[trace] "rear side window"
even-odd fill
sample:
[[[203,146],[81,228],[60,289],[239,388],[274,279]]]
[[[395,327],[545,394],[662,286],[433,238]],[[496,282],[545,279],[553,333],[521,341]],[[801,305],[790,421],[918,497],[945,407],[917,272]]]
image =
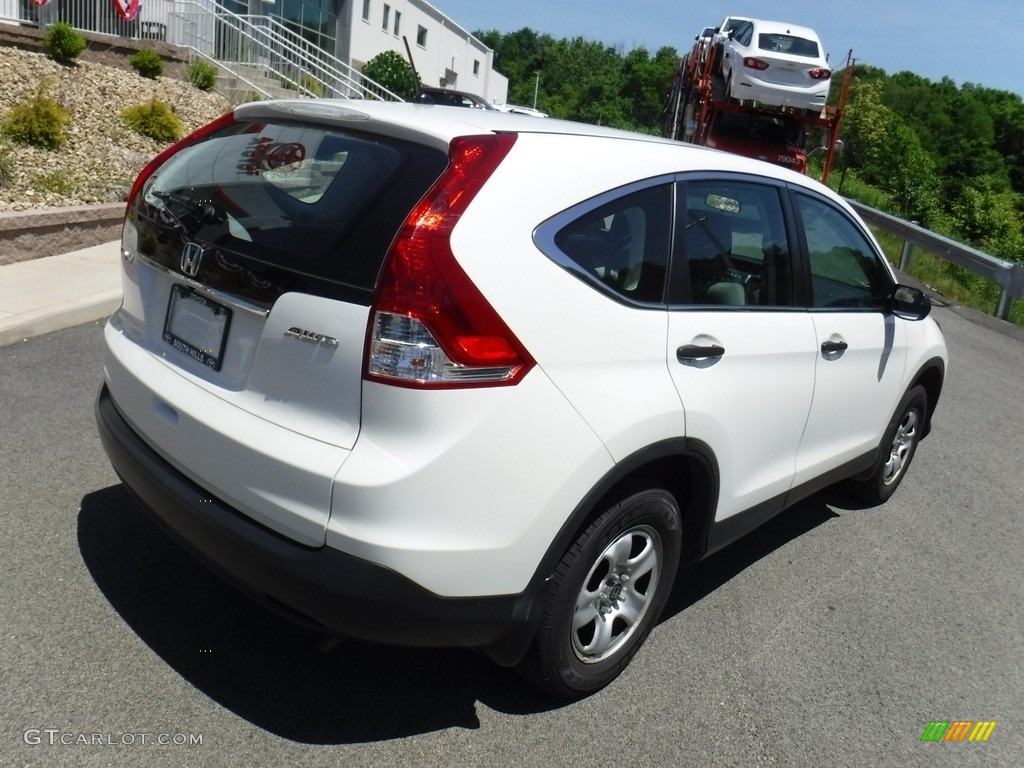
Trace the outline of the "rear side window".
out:
[[[632,301],[647,303],[663,303],[668,259],[672,192],[668,184],[651,187],[621,196],[585,213],[559,229],[554,238],[555,247],[570,260],[572,271],[607,291]]]
[[[300,123],[251,123],[237,122],[173,156],[148,180],[136,208],[141,229],[148,227],[153,237],[140,236],[140,252],[175,267],[184,240],[215,246],[220,255],[251,270],[255,265],[370,292],[391,241],[410,211],[448,164],[444,152],[374,136]],[[178,233],[181,238],[167,238],[167,229]]]

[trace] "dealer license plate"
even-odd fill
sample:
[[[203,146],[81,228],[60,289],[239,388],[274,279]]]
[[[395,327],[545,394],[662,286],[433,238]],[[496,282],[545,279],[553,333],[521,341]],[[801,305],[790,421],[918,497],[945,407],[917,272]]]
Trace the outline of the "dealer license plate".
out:
[[[176,349],[215,371],[220,371],[228,328],[230,324],[231,310],[185,286],[175,285],[172,289],[166,319],[163,340]]]

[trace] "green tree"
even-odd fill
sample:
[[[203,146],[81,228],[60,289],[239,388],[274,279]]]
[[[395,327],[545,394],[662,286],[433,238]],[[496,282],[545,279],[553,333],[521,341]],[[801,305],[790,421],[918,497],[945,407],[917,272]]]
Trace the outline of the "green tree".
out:
[[[668,96],[671,89],[678,60],[678,55],[675,49],[670,47],[662,47],[652,59],[645,48],[637,48],[625,55],[623,66],[623,95],[627,101],[629,111],[628,122],[634,129],[645,132],[657,132],[660,127]]]
[[[366,63],[363,69],[363,75],[381,85],[407,101],[416,97],[419,87],[419,82],[413,68],[400,53],[392,49],[379,54]]]
[[[894,213],[927,223],[936,209],[937,200],[935,193],[936,181],[933,161],[921,145],[917,135],[895,112],[883,103],[882,96],[885,84],[882,80],[874,79],[865,82],[855,82],[851,92],[844,124],[846,162],[857,169],[863,180],[877,186],[890,195],[898,209]]]
[[[623,91],[623,76],[621,59],[610,47],[578,37],[571,40],[557,40],[546,50],[542,61],[541,76],[546,91],[545,111],[561,117],[582,122],[628,128],[628,109]]]

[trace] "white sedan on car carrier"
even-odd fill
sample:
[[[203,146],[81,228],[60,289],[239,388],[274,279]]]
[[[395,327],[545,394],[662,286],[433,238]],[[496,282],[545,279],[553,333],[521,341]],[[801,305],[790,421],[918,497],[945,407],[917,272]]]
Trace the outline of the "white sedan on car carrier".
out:
[[[723,43],[722,72],[726,85],[726,97],[741,101],[755,101],[767,106],[790,107],[820,113],[827,102],[830,88],[831,71],[818,36],[814,30],[789,24],[751,19],[738,26]]]
[[[558,697],[582,696],[607,684],[621,672],[655,626],[680,566],[700,560],[814,491],[842,480],[876,504],[896,490],[931,423],[946,369],[946,349],[924,293],[898,284],[869,231],[845,202],[814,181],[768,164],[667,140],[568,122],[429,105],[298,99],[245,104],[161,154],[146,167],[130,191],[122,239],[124,302],[105,327],[104,381],[95,406],[101,439],[116,471],[145,508],[198,559],[261,603],[318,630],[387,643],[474,647]]]

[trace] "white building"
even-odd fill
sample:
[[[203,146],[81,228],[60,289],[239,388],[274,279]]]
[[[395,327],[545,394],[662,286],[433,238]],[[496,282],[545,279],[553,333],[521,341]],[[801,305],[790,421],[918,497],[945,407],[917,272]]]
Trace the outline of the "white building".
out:
[[[499,104],[507,101],[508,79],[493,69],[493,51],[468,31],[433,5],[421,0],[220,0],[222,5],[238,14],[266,14],[285,22],[359,72],[367,61],[387,50],[394,50],[406,56],[405,39],[412,54],[413,63],[424,85],[448,87],[473,93]]]
[[[479,95],[498,105],[506,102],[509,80],[493,69],[493,51],[438,8],[424,0],[216,0],[225,9],[240,16],[271,16],[312,44],[318,46],[357,71],[378,54],[391,49],[406,57],[406,39],[415,67],[424,85],[449,87]],[[111,0],[53,0],[41,8],[26,0],[0,0],[0,19],[27,23],[66,21],[80,29],[127,37],[155,37],[177,45],[192,45],[211,55],[217,48],[211,18],[196,13],[196,9],[210,11],[212,0],[142,0],[138,18],[128,24],[115,16]],[[196,40],[210,41],[208,45],[199,45]]]

